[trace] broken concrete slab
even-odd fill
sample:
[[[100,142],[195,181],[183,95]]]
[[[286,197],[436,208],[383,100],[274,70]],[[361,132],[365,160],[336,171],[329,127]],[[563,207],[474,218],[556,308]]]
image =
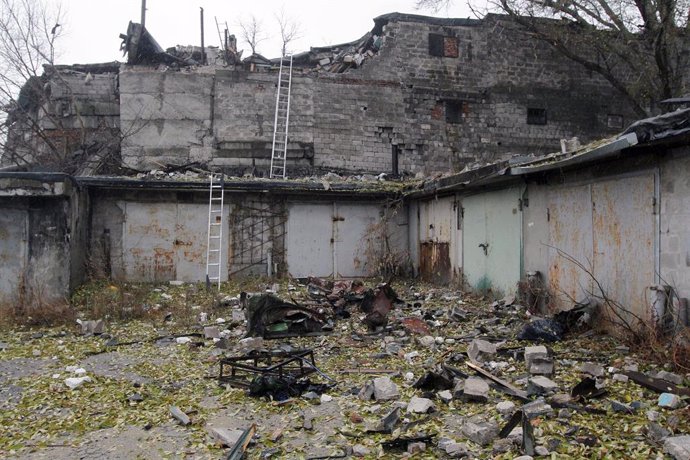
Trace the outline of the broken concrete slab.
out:
[[[628,382],[629,379],[627,375],[615,373],[612,378],[615,381],[619,382],[624,383]]]
[[[672,456],[676,460],[685,460],[690,459],[690,435],[683,435],[681,436],[668,437],[664,442],[664,452]]]
[[[677,409],[683,405],[681,398],[677,395],[670,393],[661,393],[658,398],[658,406],[663,408],[672,409]]]
[[[370,454],[370,449],[365,446],[360,444],[357,444],[352,447],[352,452],[353,456],[358,457],[364,457]]]
[[[683,385],[684,378],[680,375],[662,370],[657,373],[655,377],[672,383],[676,385]]]
[[[449,390],[438,391],[437,395],[442,402],[446,403],[450,403],[453,399],[453,393]]]
[[[484,340],[478,339],[474,339],[470,344],[467,351],[468,355],[472,360],[482,362],[491,360],[497,353],[497,349],[496,345],[490,342]]]
[[[220,339],[220,331],[218,327],[212,326],[207,326],[209,327],[204,327],[204,337],[207,339]]]
[[[543,376],[536,376],[528,379],[528,394],[536,395],[547,394],[555,391],[559,388],[557,384],[551,380]]]
[[[545,346],[541,345],[536,346],[529,346],[525,347],[524,352],[524,358],[527,370],[529,368],[535,358],[549,358],[548,350]]]
[[[84,383],[92,381],[91,380],[91,378],[87,376],[81,376],[83,377],[78,377],[66,378],[64,381],[65,385],[69,387],[69,388],[73,390],[78,388],[82,386]]]
[[[551,405],[547,404],[543,398],[539,398],[539,399],[524,405],[521,408],[526,417],[530,419],[541,416],[549,415],[553,414],[553,409]]]
[[[471,441],[481,446],[485,446],[492,442],[498,435],[500,429],[495,422],[478,419],[477,417],[473,417],[473,418],[465,422],[462,428],[462,433]]]
[[[605,375],[605,371],[604,367],[598,364],[589,362],[581,363],[580,370],[582,373],[590,375],[594,377],[602,377]]]
[[[435,412],[436,410],[435,404],[429,399],[425,398],[421,398],[413,396],[410,400],[407,406],[407,413],[426,413]]]
[[[169,410],[171,415],[178,421],[181,425],[186,426],[191,424],[191,419],[181,410],[178,407],[174,406],[170,406]]]
[[[245,353],[249,353],[249,352],[263,349],[264,345],[264,339],[260,337],[247,337],[239,341],[240,350]]]
[[[439,441],[438,447],[443,450],[446,454],[452,458],[461,458],[467,456],[469,452],[467,445],[463,443],[459,443],[453,440],[449,440],[443,444]]]
[[[484,403],[488,401],[489,386],[485,380],[480,377],[469,377],[464,382],[462,399],[466,401],[472,401]]]
[[[105,323],[103,319],[99,319],[97,320],[77,320],[77,323],[81,326],[81,330],[82,334],[87,335],[99,335],[104,333]]]
[[[553,359],[548,357],[537,357],[533,358],[528,368],[528,372],[533,375],[553,375],[555,370],[555,364]]]
[[[510,415],[515,411],[516,405],[511,401],[501,401],[495,406],[499,413],[504,416]]]
[[[420,453],[425,451],[426,449],[426,443],[422,442],[413,442],[408,444],[407,449],[407,453],[411,455],[419,454]]]
[[[399,398],[399,391],[397,385],[388,377],[378,377],[373,380],[374,393],[374,397],[377,401],[381,401],[392,400]]]
[[[222,446],[231,447],[235,445],[239,440],[242,436],[244,430],[232,430],[224,428],[217,427],[213,427],[208,431],[216,443]]]

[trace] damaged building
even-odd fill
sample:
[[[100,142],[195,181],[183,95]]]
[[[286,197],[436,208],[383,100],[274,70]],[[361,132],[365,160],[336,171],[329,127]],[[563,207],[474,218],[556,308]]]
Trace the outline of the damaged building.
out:
[[[344,44],[318,48],[293,56],[289,138],[287,148],[287,168],[290,178],[333,171],[408,174],[460,171],[467,165],[489,162],[515,155],[547,153],[558,148],[562,139],[577,136],[584,142],[612,135],[637,117],[632,109],[603,78],[584,69],[555,52],[549,45],[525,34],[507,16],[489,15],[482,19],[445,19],[394,13],[374,18],[375,28],[358,40]],[[256,55],[238,63],[234,41],[224,50],[209,48],[201,59],[201,49],[171,48],[165,52],[141,25],[131,23],[122,45],[128,53],[127,64],[56,67],[57,73],[47,72],[34,100],[35,118],[46,125],[45,130],[69,145],[55,147],[66,154],[89,149],[75,147],[73,137],[92,150],[110,149],[114,139],[103,139],[98,146],[81,131],[120,127],[121,157],[124,166],[145,172],[166,165],[202,164],[235,175],[266,175],[271,155],[278,63]]]
[[[334,175],[298,180],[266,180],[271,157],[278,63],[255,56],[241,63],[224,52],[164,51],[158,46],[129,56],[128,64],[58,67],[58,81],[49,74],[40,88],[51,88],[33,101],[36,119],[61,117],[62,125],[46,125],[63,153],[79,160],[73,176],[23,172],[0,172],[0,217],[4,223],[0,241],[0,302],[15,302],[38,293],[37,287],[49,287],[53,299],[62,298],[89,273],[131,282],[204,281],[208,248],[209,170],[225,172],[225,200],[221,220],[225,237],[220,248],[220,280],[250,275],[356,277],[382,272],[381,261],[392,261],[410,273],[437,283],[454,283],[498,297],[518,293],[518,285],[535,281],[540,309],[559,309],[596,291],[593,275],[610,295],[644,317],[651,315],[647,301],[651,286],[673,285],[677,296],[674,308],[686,312],[683,299],[690,296],[688,217],[680,203],[689,198],[684,178],[688,169],[688,110],[641,122],[624,131],[636,118],[632,108],[601,78],[569,62],[544,43],[525,36],[505,17],[490,14],[482,20],[432,18],[393,13],[375,18],[375,28],[358,41],[295,55],[286,171],[290,178],[328,173],[412,175],[455,172],[445,177],[410,183],[344,178]],[[584,145],[561,149],[561,140],[578,136]],[[139,176],[94,173],[126,168]],[[36,218],[48,207],[55,222]],[[36,275],[38,265],[57,279]]]

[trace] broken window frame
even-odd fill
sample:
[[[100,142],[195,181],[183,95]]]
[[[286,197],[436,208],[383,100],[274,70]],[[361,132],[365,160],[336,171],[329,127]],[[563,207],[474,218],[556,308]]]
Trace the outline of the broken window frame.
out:
[[[548,121],[547,115],[547,111],[545,108],[535,107],[528,107],[527,112],[526,121],[528,125],[547,125]]]
[[[624,126],[624,119],[623,115],[619,114],[607,114],[607,120],[606,122],[607,128],[616,129],[622,129]]]
[[[462,100],[444,100],[444,109],[445,119],[446,123],[459,124],[464,122],[464,117],[466,106],[466,101]]]
[[[453,36],[430,32],[428,35],[429,53],[430,56],[440,57],[455,58],[459,58],[459,42],[457,37]],[[449,41],[454,41],[454,47],[446,46]],[[451,47],[455,52],[447,52]]]

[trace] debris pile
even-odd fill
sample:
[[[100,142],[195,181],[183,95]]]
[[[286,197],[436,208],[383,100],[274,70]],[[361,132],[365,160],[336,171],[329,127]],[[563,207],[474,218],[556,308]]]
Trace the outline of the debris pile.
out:
[[[201,457],[242,456],[269,458],[328,458],[348,456],[511,459],[537,457],[604,458],[615,452],[623,458],[689,458],[690,420],[688,376],[661,363],[651,363],[614,339],[587,329],[597,314],[595,305],[583,304],[550,318],[536,318],[512,296],[493,303],[449,289],[401,282],[372,285],[361,281],[311,278],[245,294],[239,288],[211,306],[198,307],[184,286],[167,288],[163,313],[176,302],[191,306],[192,317],[183,320],[179,309],[152,325],[120,324],[108,320],[107,333],[82,335],[75,327],[73,336],[23,333],[1,339],[6,345],[0,351],[0,392],[7,395],[0,416],[1,438],[21,440],[11,450],[25,449],[32,436],[45,440],[29,424],[69,409],[78,420],[88,416],[107,426],[140,426],[146,433],[173,424],[178,436],[186,439],[188,453]],[[27,373],[10,380],[14,368],[6,364],[9,357],[29,371],[59,364],[45,380]],[[549,325],[531,336],[532,343],[519,340],[527,325],[534,327],[541,319]],[[35,413],[17,413],[30,410],[22,401],[41,400]],[[69,389],[67,380],[86,377],[79,388]],[[84,457],[74,446],[64,458]],[[93,414],[95,400],[102,414]],[[107,434],[117,439],[117,427]],[[93,442],[104,442],[100,432]],[[54,397],[63,391],[71,397]]]

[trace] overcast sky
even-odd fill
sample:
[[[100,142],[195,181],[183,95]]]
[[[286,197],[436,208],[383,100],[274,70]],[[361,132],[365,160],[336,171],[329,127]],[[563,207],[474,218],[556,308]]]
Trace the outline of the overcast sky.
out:
[[[270,59],[280,55],[280,43],[274,14],[284,6],[287,15],[297,20],[301,24],[302,37],[291,46],[294,52],[305,51],[311,46],[322,46],[352,41],[359,38],[373,27],[373,18],[382,14],[393,12],[428,14],[414,9],[414,0],[258,0],[241,2],[228,0],[147,0],[146,27],[163,48],[200,43],[199,7],[203,7],[205,13],[206,45],[219,45],[219,38],[214,17],[223,25],[226,21],[231,32],[241,39],[236,24],[241,19],[253,14],[262,21],[264,29],[272,38],[259,44],[258,51]],[[61,4],[65,15],[63,34],[58,45],[59,56],[56,60],[58,64],[92,63],[124,60],[119,49],[120,43],[119,34],[125,32],[129,21],[140,22],[141,0],[46,0],[52,4]],[[451,10],[438,12],[435,16],[460,17],[472,16],[464,0],[457,0]],[[245,43],[238,43],[240,49],[248,49]]]

